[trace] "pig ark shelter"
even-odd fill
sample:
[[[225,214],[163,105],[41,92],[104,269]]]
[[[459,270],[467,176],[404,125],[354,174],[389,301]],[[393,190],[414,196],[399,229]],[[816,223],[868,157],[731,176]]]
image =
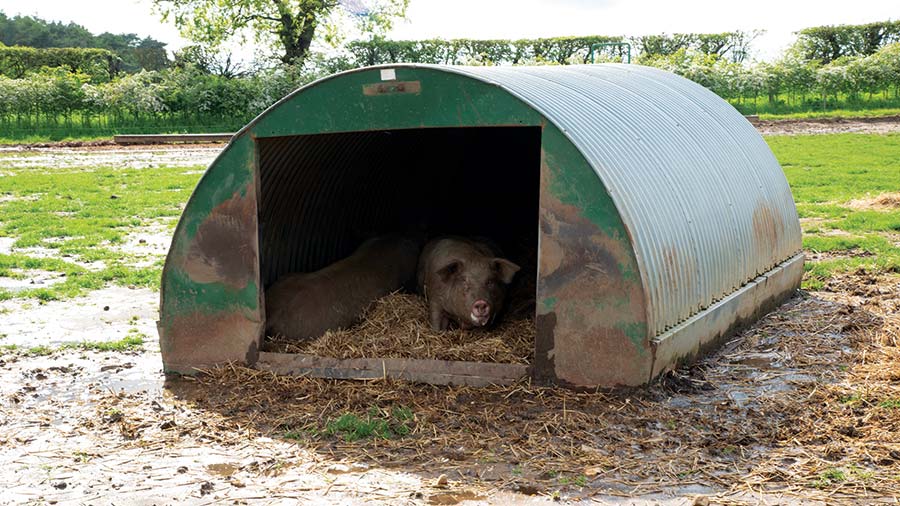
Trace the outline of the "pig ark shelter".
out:
[[[509,382],[528,374],[538,381],[578,387],[644,384],[680,362],[689,360],[773,308],[798,288],[803,270],[800,227],[792,195],[778,162],[754,127],[730,105],[700,85],[658,69],[622,64],[527,67],[460,67],[402,64],[353,70],[316,81],[282,99],[237,133],[201,178],[177,226],[162,276],[159,330],[164,370],[186,374],[230,360],[280,372],[342,378],[390,376],[439,383],[485,384]],[[350,254],[369,235],[425,226],[431,232],[494,237],[502,245],[517,244],[534,257],[536,340],[531,365],[378,358],[343,360],[261,351],[265,322],[265,289],[286,272],[312,272]]]

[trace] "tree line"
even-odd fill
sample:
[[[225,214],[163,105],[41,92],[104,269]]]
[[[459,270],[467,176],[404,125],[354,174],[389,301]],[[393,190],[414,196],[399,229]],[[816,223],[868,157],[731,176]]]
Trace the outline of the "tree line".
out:
[[[113,61],[112,72],[136,72],[142,70],[159,70],[168,66],[169,62],[165,48],[166,44],[149,37],[142,38],[135,34],[114,34],[106,32],[99,35],[94,35],[84,27],[75,23],[50,22],[31,16],[16,16],[10,17],[0,11],[0,45],[30,48],[81,48],[104,49],[115,54],[117,59]]]
[[[392,41],[377,35],[344,44],[337,55],[312,54],[296,65],[282,63],[243,73],[228,60],[202,44],[185,48],[161,68],[128,72],[117,66],[119,52],[103,49],[80,49],[0,47],[0,135],[12,131],[42,127],[124,128],[157,125],[171,130],[199,128],[214,124],[236,129],[290,91],[322,75],[367,65],[404,62],[481,65],[563,65],[589,62],[591,45],[620,42],[624,38],[615,36],[560,37],[511,40],[436,39],[413,41]],[[701,84],[736,105],[743,113],[779,112],[872,104],[900,107],[900,23],[891,21],[864,25],[810,28],[799,32],[795,46],[774,62],[749,62],[746,56],[759,32],[654,35],[625,39],[635,51],[633,62],[667,69]],[[623,45],[606,45],[596,54],[600,61],[621,61],[625,54]]]

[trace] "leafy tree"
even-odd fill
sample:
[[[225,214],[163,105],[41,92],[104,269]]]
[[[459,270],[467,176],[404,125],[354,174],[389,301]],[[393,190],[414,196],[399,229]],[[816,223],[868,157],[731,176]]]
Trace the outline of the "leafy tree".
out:
[[[805,60],[818,60],[826,64],[845,56],[867,56],[873,54],[883,47],[900,41],[900,21],[885,21],[859,25],[851,25],[823,26],[807,28],[798,32],[798,37],[795,48]]]
[[[175,52],[175,56],[174,67],[183,69],[192,67],[204,73],[216,75],[221,77],[230,78],[243,77],[248,73],[239,62],[233,61],[230,53],[224,54],[214,53],[199,45],[184,46],[181,50]]]
[[[0,42],[10,46],[16,45],[32,47],[91,47],[92,35],[87,29],[74,23],[64,24],[57,22],[50,23],[35,17],[27,16],[15,16],[11,18],[0,12]]]
[[[704,34],[705,33],[677,33],[669,35],[665,34],[640,36],[631,38],[632,43],[641,55],[648,57],[666,56],[673,55],[680,50],[699,52],[701,54],[727,58],[733,62],[743,62],[747,55],[752,42],[764,32],[759,30],[755,30],[748,32],[740,31]]]
[[[336,29],[331,17],[336,14],[344,13],[356,19],[361,30],[371,33],[382,33],[389,29],[394,19],[405,14],[409,0],[380,0],[369,2],[365,5],[359,0],[152,0],[164,19],[172,19],[183,35],[208,49],[214,51],[227,41],[236,37],[243,41],[250,33],[257,42],[266,44],[280,52],[281,62],[288,64],[300,64],[309,56],[310,48],[320,27],[327,28],[326,37],[336,38]]]
[[[49,22],[32,16],[15,16],[11,18],[0,12],[0,42],[8,46],[21,46],[35,48],[94,48],[105,49],[115,52],[121,60],[115,70],[124,70],[128,72],[136,72],[142,69],[159,70],[166,67],[169,63],[164,43],[148,37],[142,39],[135,34],[120,34],[104,33],[96,37],[84,27],[73,23],[64,24],[57,22]]]

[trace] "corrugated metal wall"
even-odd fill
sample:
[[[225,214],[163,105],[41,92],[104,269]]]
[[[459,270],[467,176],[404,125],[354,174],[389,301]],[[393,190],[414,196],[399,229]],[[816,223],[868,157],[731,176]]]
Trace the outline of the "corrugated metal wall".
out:
[[[541,129],[537,127],[501,127],[497,128],[443,128],[352,132],[265,138],[258,140],[260,181],[259,234],[262,285],[266,287],[288,272],[312,272],[350,254],[365,238],[388,233],[416,233],[427,222],[431,233],[491,236],[521,263],[524,248],[533,253],[537,248]]]
[[[652,68],[633,65],[606,64],[583,66],[511,67],[427,67],[457,73],[494,84],[519,97],[560,128],[581,151],[606,186],[632,236],[648,300],[649,335],[659,335],[800,251],[800,230],[795,206],[782,170],[760,135],[735,109],[703,87],[681,77]]]

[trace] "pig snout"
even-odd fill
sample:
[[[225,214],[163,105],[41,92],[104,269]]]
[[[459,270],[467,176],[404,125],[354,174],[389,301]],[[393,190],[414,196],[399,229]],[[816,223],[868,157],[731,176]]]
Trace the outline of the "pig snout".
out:
[[[491,318],[491,307],[489,303],[483,300],[477,300],[472,306],[470,317],[473,323],[478,326],[484,326],[488,324]]]

